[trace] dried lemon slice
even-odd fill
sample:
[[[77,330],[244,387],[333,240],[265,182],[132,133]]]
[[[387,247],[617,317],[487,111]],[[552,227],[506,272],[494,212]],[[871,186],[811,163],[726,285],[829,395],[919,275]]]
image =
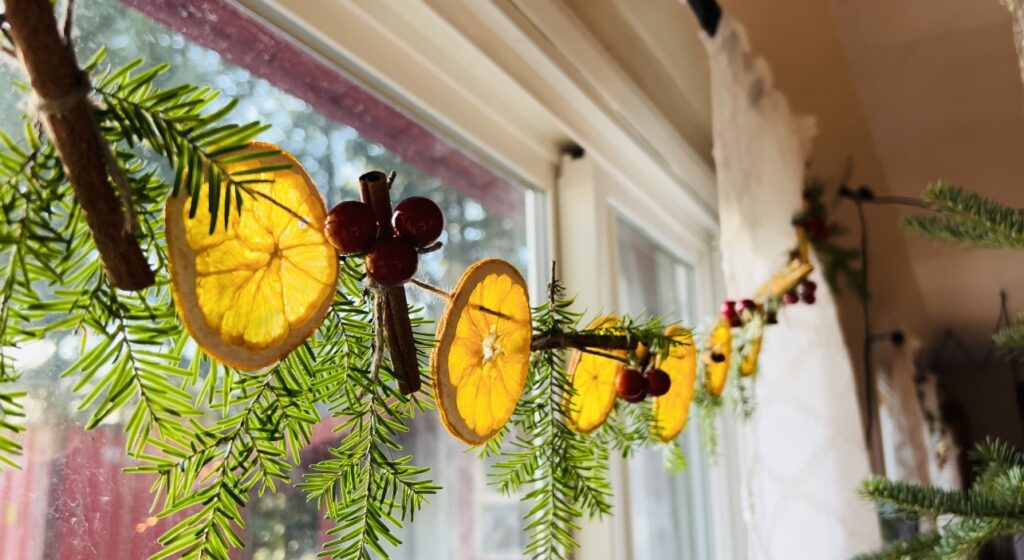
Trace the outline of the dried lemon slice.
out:
[[[690,332],[678,326],[672,326],[666,330],[665,335],[671,337],[678,343],[670,348],[667,357],[660,361],[659,367],[670,376],[671,384],[668,392],[664,395],[653,399],[654,426],[652,431],[655,437],[662,442],[670,442],[686,427],[690,405],[694,395],[697,371],[696,349]]]
[[[308,338],[321,323],[333,298],[338,273],[337,256],[322,234],[326,211],[323,200],[308,175],[291,155],[285,153],[224,165],[229,173],[288,163],[292,168],[246,175],[244,179],[266,181],[247,183],[248,188],[270,198],[244,196],[241,212],[230,209],[226,229],[221,222],[210,234],[209,184],[202,187],[195,217],[188,216],[192,198],[184,194],[169,199],[165,209],[165,225],[174,302],[187,329],[204,351],[222,363],[248,371],[275,363]],[[236,156],[277,149],[270,144],[254,143]],[[277,204],[281,204],[306,219],[307,225]]]
[[[461,277],[441,319],[438,329],[438,342],[431,356],[431,369],[436,400],[442,422],[453,436],[471,445],[480,445],[492,439],[509,419],[521,395],[527,376],[532,336],[531,314],[525,280],[509,262],[494,259],[476,262]]]
[[[731,326],[728,318],[721,318],[708,335],[704,350],[705,376],[706,388],[710,394],[717,397],[722,395],[727,379],[730,363],[732,348]]]
[[[615,380],[620,370],[625,369],[625,364],[609,358],[574,350],[571,355],[568,368],[570,379],[575,392],[568,403],[568,418],[570,427],[581,433],[589,433],[603,424],[614,404],[616,396]],[[615,316],[605,316],[594,320],[586,329],[591,330],[614,327],[618,322]],[[604,352],[625,358],[627,352],[622,350]]]
[[[746,327],[747,332],[745,334],[746,338],[739,350],[740,358],[739,369],[741,376],[747,376],[751,375],[757,371],[758,360],[764,332],[764,320],[760,314],[755,314]]]

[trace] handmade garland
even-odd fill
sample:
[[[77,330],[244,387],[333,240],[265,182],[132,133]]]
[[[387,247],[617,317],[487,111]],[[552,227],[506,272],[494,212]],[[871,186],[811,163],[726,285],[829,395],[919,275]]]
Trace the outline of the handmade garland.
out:
[[[374,171],[360,177],[360,201],[347,201],[328,211],[315,185],[293,157],[274,146],[253,142],[263,126],[222,123],[230,108],[205,114],[213,94],[190,85],[162,90],[153,83],[161,70],[100,70],[102,55],[87,66],[102,106],[93,111],[134,192],[141,243],[153,263],[156,285],[139,294],[120,290],[95,256],[94,229],[102,225],[84,221],[56,146],[35,127],[27,127],[29,151],[3,137],[0,167],[4,180],[21,187],[2,192],[11,231],[3,299],[23,304],[17,309],[6,305],[0,320],[0,348],[31,341],[61,329],[80,328],[94,342],[66,372],[75,377],[93,429],[127,406],[127,454],[138,463],[128,470],[155,477],[160,520],[174,520],[156,557],[223,557],[243,543],[238,534],[250,496],[292,482],[288,474],[325,410],[339,421],[337,446],[298,485],[335,524],[324,554],[339,558],[387,557],[387,547],[399,544],[393,531],[439,489],[403,450],[398,438],[413,417],[436,403],[442,422],[454,437],[499,458],[490,479],[504,493],[528,490],[529,556],[563,559],[576,545],[573,534],[578,518],[611,513],[608,457],[658,445],[674,467],[683,463],[676,436],[685,428],[693,402],[713,411],[730,383],[740,388],[754,376],[764,332],[798,288],[814,296],[805,244],[800,241],[791,261],[751,299],[723,303],[723,313],[705,333],[653,319],[602,316],[582,325],[554,272],[544,299],[531,302],[523,276],[507,262],[487,258],[470,267],[451,293],[415,278],[419,255],[439,249],[444,220],[432,201],[412,196],[392,207],[391,186],[397,178]],[[406,303],[406,288],[422,289],[448,301],[435,334]],[[163,183],[139,149],[141,145],[164,158],[174,172],[171,183]],[[13,411],[20,393],[3,392],[0,407]],[[40,279],[60,288],[56,295],[33,288]],[[4,461],[19,448],[0,438]],[[429,350],[429,376],[419,368]],[[55,227],[35,220],[46,211]]]

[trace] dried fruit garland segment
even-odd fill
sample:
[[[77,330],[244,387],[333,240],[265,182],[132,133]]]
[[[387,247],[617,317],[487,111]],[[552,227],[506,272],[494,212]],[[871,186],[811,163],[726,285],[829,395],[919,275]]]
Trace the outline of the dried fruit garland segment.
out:
[[[225,364],[243,370],[254,370],[274,364],[305,341],[320,325],[333,299],[338,273],[337,258],[322,233],[326,210],[319,192],[297,160],[287,153],[258,157],[278,150],[270,144],[255,143],[231,158],[238,163],[223,164],[226,172],[236,174],[258,168],[284,168],[245,176],[250,189],[261,196],[247,197],[241,207],[226,212],[226,224],[210,233],[210,184],[203,185],[197,200],[183,192],[168,199],[165,209],[165,224],[173,295],[178,313],[193,339],[211,356]],[[301,222],[285,208],[303,217]],[[189,218],[189,210],[194,207],[197,213]]]
[[[525,386],[531,351],[532,321],[525,280],[512,265],[502,260],[492,259],[477,262],[464,273],[451,296],[438,328],[437,343],[431,356],[431,369],[436,401],[442,422],[453,436],[470,445],[482,445],[496,435],[510,418]]]

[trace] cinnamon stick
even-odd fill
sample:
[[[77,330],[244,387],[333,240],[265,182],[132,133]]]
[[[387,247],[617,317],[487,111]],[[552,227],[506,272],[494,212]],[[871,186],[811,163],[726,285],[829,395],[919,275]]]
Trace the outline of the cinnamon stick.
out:
[[[404,287],[383,287],[378,291],[384,299],[384,308],[383,319],[385,326],[385,337],[394,370],[398,379],[400,391],[404,394],[410,394],[419,390],[421,386],[418,357],[413,334]],[[390,182],[388,176],[379,171],[372,171],[360,176],[360,191],[362,201],[371,206],[377,215],[381,227],[380,236],[393,236],[391,228],[392,207],[390,197]]]
[[[40,111],[49,136],[57,151],[93,236],[100,258],[110,282],[116,287],[127,290],[140,290],[154,284],[154,275],[137,241],[129,230],[124,209],[109,178],[104,155],[106,148],[87,98],[87,78],[79,66],[72,48],[60,37],[52,6],[48,0],[6,0],[6,16],[17,52],[32,87],[45,109]]]

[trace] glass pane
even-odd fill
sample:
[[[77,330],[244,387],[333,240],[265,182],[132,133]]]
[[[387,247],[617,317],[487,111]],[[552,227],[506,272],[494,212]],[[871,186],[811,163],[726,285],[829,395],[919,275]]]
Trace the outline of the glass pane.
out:
[[[706,463],[699,444],[697,432],[691,425],[678,438],[690,465],[684,473],[673,476],[665,471],[660,450],[646,450],[627,463],[629,490],[629,518],[633,558],[666,558],[697,559],[710,558],[707,513],[702,476]],[[693,307],[694,293],[692,268],[655,243],[638,228],[621,217],[618,221],[619,311],[633,315],[648,313],[663,316],[667,320],[693,324],[695,312]]]
[[[329,207],[344,199],[357,198],[357,177],[371,168],[398,172],[394,201],[413,194],[428,196],[442,207],[447,220],[443,250],[421,258],[419,276],[436,285],[452,286],[471,262],[484,257],[506,258],[528,277],[533,265],[527,245],[528,191],[495,174],[301,49],[266,29],[226,1],[208,1],[180,13],[168,3],[131,2],[165,23],[176,21],[177,33],[115,0],[79,1],[76,16],[78,54],[83,61],[102,45],[109,49],[108,61],[117,66],[142,56],[150,66],[166,61],[172,66],[162,83],[208,85],[239,101],[233,117],[240,121],[261,120],[274,126],[263,138],[295,154],[319,186]],[[0,473],[0,560],[78,559],[137,560],[159,550],[155,540],[171,523],[154,517],[149,478],[119,472],[125,466],[123,425],[117,420],[87,432],[70,387],[77,381],[59,375],[78,356],[81,334],[67,333],[17,350],[17,366],[24,373],[19,385],[30,392],[23,470]],[[398,558],[508,559],[521,557],[522,543],[521,504],[516,500],[496,495],[486,484],[482,462],[446,433],[435,413],[417,418],[404,443],[444,489],[417,516],[413,526],[399,534],[406,542]],[[247,510],[246,551],[232,558],[313,560],[329,528],[319,511],[299,493],[286,487],[278,494],[255,497]],[[327,424],[314,429],[314,445],[303,454],[303,466],[293,471],[296,480],[310,463],[325,459],[336,438]],[[430,318],[438,318],[444,303],[409,289],[412,303],[423,305]],[[0,88],[0,107],[12,108],[22,102],[23,93],[5,85]],[[11,132],[21,129],[15,110],[0,111],[0,126]],[[0,65],[0,84],[22,79],[7,65]],[[318,68],[311,79],[306,68]],[[230,20],[231,26],[211,24]]]

